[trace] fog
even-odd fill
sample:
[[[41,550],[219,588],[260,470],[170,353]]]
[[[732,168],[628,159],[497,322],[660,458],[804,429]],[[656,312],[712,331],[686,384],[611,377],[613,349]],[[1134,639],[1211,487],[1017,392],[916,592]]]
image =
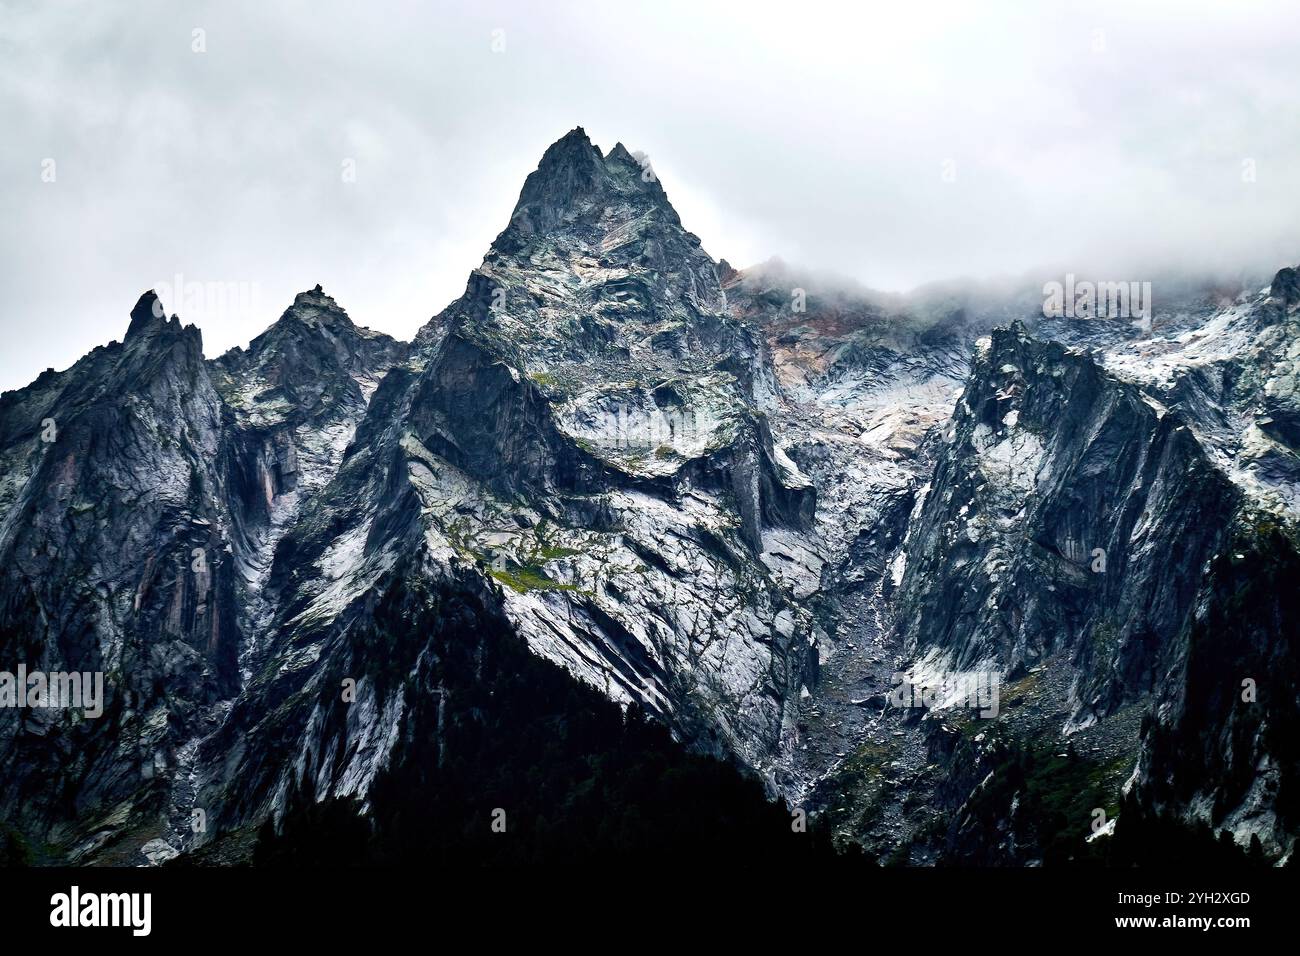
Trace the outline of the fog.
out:
[[[297,292],[319,283],[360,323],[405,338],[455,297],[508,217],[523,182],[548,144],[579,124],[606,151],[617,142],[646,152],[684,222],[714,256],[744,267],[772,256],[885,291],[961,276],[985,279],[1043,269],[1138,281],[1155,271],[1264,273],[1300,260],[1300,42],[1300,13],[1295,3],[706,4],[702,3],[159,3],[0,4],[0,324],[0,388],[14,388],[122,334],[138,294],[158,286],[168,309],[201,326],[208,356],[246,342],[282,313]],[[174,290],[178,277],[206,291],[188,301]]]

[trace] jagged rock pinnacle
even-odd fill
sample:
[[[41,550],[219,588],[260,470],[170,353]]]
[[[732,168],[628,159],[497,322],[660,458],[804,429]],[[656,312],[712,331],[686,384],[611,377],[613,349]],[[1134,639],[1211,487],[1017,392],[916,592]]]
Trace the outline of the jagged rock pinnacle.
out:
[[[126,335],[127,341],[160,323],[165,322],[165,311],[155,291],[151,289],[142,294],[130,314],[130,321]]]

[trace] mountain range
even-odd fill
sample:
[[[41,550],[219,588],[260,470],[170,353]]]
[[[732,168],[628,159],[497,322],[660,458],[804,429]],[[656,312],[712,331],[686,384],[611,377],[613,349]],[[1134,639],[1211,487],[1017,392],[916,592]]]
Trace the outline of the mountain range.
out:
[[[948,283],[890,296],[772,261],[744,271],[711,257],[681,222],[651,167],[620,144],[603,154],[579,127],[549,147],[464,292],[405,343],[358,325],[318,284],[246,347],[206,359],[198,329],[167,315],[151,291],[134,304],[124,337],[0,400],[0,668],[104,674],[104,714],[0,707],[0,856],[10,862],[138,865],[345,860],[554,861],[626,852],[805,852],[895,865],[1121,863],[1218,853],[1266,864],[1289,861],[1300,829],[1300,607],[1300,274],[1290,267],[1250,284],[1180,278],[1156,283],[1150,328],[1115,317],[1047,318],[1039,287]]]

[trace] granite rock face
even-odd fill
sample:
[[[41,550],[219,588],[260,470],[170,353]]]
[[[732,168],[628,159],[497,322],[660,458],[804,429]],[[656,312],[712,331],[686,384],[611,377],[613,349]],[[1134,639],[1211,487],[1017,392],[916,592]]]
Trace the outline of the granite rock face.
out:
[[[104,673],[103,715],[85,720],[75,711],[33,708],[0,710],[0,743],[7,769],[1,800],[9,824],[66,846],[71,859],[93,851],[112,833],[142,825],[164,806],[177,745],[200,730],[206,709],[239,691],[237,577],[223,537],[225,481],[217,466],[223,444],[222,405],[204,361],[198,330],[161,317],[152,292],[135,305],[125,340],[94,351],[64,373],[47,373],[28,388],[0,399],[5,468],[0,548],[5,567],[0,616],[7,669]]]
[[[874,658],[892,659],[903,687],[937,689],[937,701],[868,713],[866,733],[812,789],[810,798],[851,838],[896,861],[1036,864],[1084,851],[1093,813],[1156,814],[1231,835],[1241,847],[1257,837],[1266,859],[1286,859],[1295,844],[1297,763],[1286,736],[1297,716],[1289,588],[1263,583],[1293,579],[1295,550],[1294,448],[1272,424],[1290,400],[1288,357],[1297,339],[1284,271],[1270,287],[1174,316],[1146,337],[1104,320],[1067,325],[1029,316],[978,340],[962,397],[922,443],[909,516],[888,535],[873,534],[868,568],[891,570],[883,626],[865,631]],[[961,675],[995,676],[1002,691],[992,720],[946,695]],[[868,666],[855,691],[858,703],[886,690]],[[1063,811],[1061,787],[1079,796]]]
[[[1179,292],[1147,333],[1110,320],[1045,320],[1036,291],[937,287],[889,296],[772,262],[743,272],[710,257],[683,227],[650,163],[619,145],[604,154],[577,128],[549,148],[465,291],[405,344],[357,326],[318,285],[246,348],[205,361],[197,330],[160,316],[150,293],[133,310],[127,337],[0,399],[0,667],[105,672],[105,714],[0,709],[0,816],[55,861],[153,863],[278,819],[291,797],[366,799],[372,783],[441,737],[446,689],[431,677],[449,638],[490,625],[612,700],[654,713],[689,747],[734,761],[882,860],[1036,863],[1090,832],[1087,808],[1034,817],[1043,775],[1010,754],[1075,754],[1052,772],[1114,813],[1123,794],[1147,811],[1259,839],[1271,860],[1289,855],[1297,832],[1293,602],[1297,509],[1297,282],[1287,268],[1261,293]],[[1001,689],[997,716],[984,718],[941,696],[909,708],[890,700],[901,676],[933,687],[955,672],[991,675]],[[393,631],[415,594],[428,605],[407,634]]]

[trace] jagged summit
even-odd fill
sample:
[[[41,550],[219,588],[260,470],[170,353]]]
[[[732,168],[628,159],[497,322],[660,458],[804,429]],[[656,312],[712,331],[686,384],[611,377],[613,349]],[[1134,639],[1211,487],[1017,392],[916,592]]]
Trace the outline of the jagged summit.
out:
[[[689,365],[707,368],[722,360],[747,365],[755,343],[744,340],[727,315],[716,267],[696,236],[684,229],[649,163],[619,143],[604,156],[579,126],[551,145],[526,180],[511,221],[493,243],[479,268],[471,273],[465,294],[423,327],[414,339],[417,350],[425,348],[451,330],[512,353],[531,372],[590,384],[598,377],[624,381],[630,363],[662,379]]]
[[[546,149],[536,170],[527,177],[511,220],[511,225],[528,235],[552,229],[563,222],[621,212],[642,215],[660,209],[673,224],[681,225],[648,160],[632,153],[620,142],[605,155],[590,141],[582,127],[577,127]]]
[[[166,322],[165,310],[155,291],[151,289],[142,294],[130,313],[130,321],[125,339],[130,340],[140,335],[149,329],[156,327]]]
[[[293,304],[282,315],[280,321],[296,321],[310,326],[320,324],[348,328],[356,328],[345,309],[338,305],[335,299],[323,292],[321,285],[317,284],[311,289],[296,294]]]
[[[202,360],[202,338],[200,329],[194,324],[182,326],[179,316],[174,314],[167,319],[163,304],[153,289],[142,294],[131,311],[129,325],[122,344],[142,353],[168,352],[174,346],[194,360]]]
[[[349,342],[355,339],[378,339],[397,344],[390,336],[356,325],[345,309],[332,297],[323,292],[321,284],[317,284],[311,289],[296,294],[293,302],[274,323],[250,342],[247,352],[251,354],[263,351],[291,339],[324,337]],[[244,353],[244,349],[236,347],[228,355]]]
[[[339,403],[359,409],[384,373],[407,354],[405,345],[386,335],[356,326],[342,307],[318,286],[300,293],[274,324],[251,341],[247,349],[235,348],[215,360],[217,387],[235,413],[243,419],[265,423],[304,409],[309,415],[332,414]]]
[[[606,154],[605,159],[606,163],[617,162],[628,163],[639,167],[640,164],[635,156],[620,141]]]
[[[543,155],[536,170],[526,178],[511,221],[525,218],[529,226],[540,228],[551,225],[575,204],[592,197],[599,192],[605,174],[603,158],[579,126],[550,146]]]

